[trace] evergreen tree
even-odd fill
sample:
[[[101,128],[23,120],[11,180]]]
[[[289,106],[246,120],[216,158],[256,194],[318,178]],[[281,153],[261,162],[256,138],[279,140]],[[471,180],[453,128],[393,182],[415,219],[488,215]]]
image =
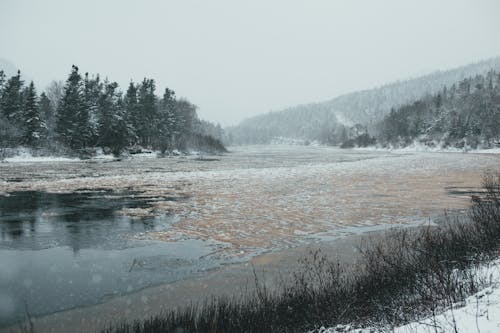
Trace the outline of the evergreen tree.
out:
[[[98,128],[99,132],[99,146],[110,148],[114,155],[119,155],[121,152],[128,144],[130,134],[133,132],[131,128],[127,123],[126,118],[126,114],[121,94],[117,91],[118,83],[112,83],[106,84],[104,92],[99,101],[100,120]]]
[[[118,94],[115,105],[115,111],[112,116],[110,125],[109,129],[110,139],[108,145],[111,149],[112,153],[117,156],[129,145],[130,137],[133,133],[133,128],[129,124],[126,119],[126,112],[124,106],[123,99],[121,98],[121,94]]]
[[[99,100],[102,94],[103,85],[100,81],[100,77],[98,74],[94,77],[89,77],[89,73],[85,73],[85,76],[83,86],[83,93],[85,106],[87,110],[89,119],[88,127],[87,129],[89,137],[89,145],[95,145],[98,140],[98,130],[99,116],[100,118],[98,103],[99,105]]]
[[[26,92],[23,118],[24,118],[25,129],[23,137],[23,143],[29,146],[35,146],[39,143],[42,138],[45,129],[45,125],[41,119],[37,100],[37,96],[33,81],[32,80]]]
[[[16,75],[7,80],[2,83],[2,88],[0,92],[0,144],[3,146],[15,146],[21,144],[22,135],[22,131],[21,129],[22,123],[21,119],[23,102],[22,93],[23,81],[21,80],[20,71],[18,71]],[[5,80],[5,76],[2,74],[2,80]]]
[[[99,146],[106,147],[110,147],[113,140],[113,136],[117,133],[113,133],[112,128],[113,119],[119,108],[118,102],[119,96],[116,90],[118,86],[116,82],[111,83],[107,83],[105,86],[104,93],[100,97],[98,102],[99,114],[98,132],[99,138],[98,142]]]
[[[20,72],[19,70],[16,75],[11,77],[6,83],[2,92],[1,101],[1,106],[2,112],[5,118],[13,124],[16,125],[20,123],[22,118],[23,98],[22,93],[23,83]]]
[[[176,104],[174,91],[166,88],[162,99],[160,103],[158,118],[158,132],[157,141],[156,145],[160,150],[163,154],[167,150],[172,150],[174,146],[175,139],[177,122],[176,115],[176,111],[175,104]]]
[[[137,88],[133,82],[131,81],[127,90],[123,101],[125,112],[125,119],[131,132],[129,134],[129,144],[134,144],[138,143],[137,129],[140,125],[140,116],[138,104],[137,93]]]
[[[56,131],[61,142],[67,145],[71,148],[76,149],[85,147],[89,139],[88,134],[89,136],[89,118],[84,99],[82,85],[82,79],[78,71],[78,67],[73,64],[72,70],[66,82],[63,96],[59,104],[56,125]]]
[[[3,70],[0,70],[0,97],[1,99],[1,95],[3,91],[3,90],[6,80],[6,76]]]
[[[141,145],[147,147],[152,145],[154,139],[158,134],[158,123],[157,100],[155,93],[155,83],[153,79],[146,79],[145,77],[138,90],[138,110],[137,124],[134,125]]]

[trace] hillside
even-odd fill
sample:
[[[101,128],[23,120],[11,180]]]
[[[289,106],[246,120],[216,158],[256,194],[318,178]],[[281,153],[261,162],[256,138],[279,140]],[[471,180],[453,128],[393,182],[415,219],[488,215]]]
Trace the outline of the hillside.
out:
[[[351,93],[323,102],[296,106],[280,111],[276,111],[250,118],[245,120],[238,125],[226,129],[232,144],[268,143],[277,137],[284,137],[303,140],[303,141],[314,140],[325,143],[338,144],[346,137],[344,127],[350,127],[357,123],[368,127],[371,133],[376,130],[376,124],[389,114],[390,110],[415,101],[427,95],[437,93],[445,86],[449,86],[466,78],[485,74],[491,70],[500,70],[500,57],[490,59],[445,71],[439,71],[420,77],[399,81],[376,88]]]
[[[265,144],[277,139],[288,138],[305,141],[312,140],[316,140],[321,142],[328,141],[329,136],[333,133],[338,132],[339,123],[335,115],[327,105],[319,103],[313,104],[302,105],[276,112],[271,112],[245,120],[237,126],[225,129],[228,134],[230,143],[243,144],[253,143],[260,144]]]
[[[406,146],[415,142],[423,143],[428,146],[466,148],[490,147],[500,142],[500,72],[491,71],[484,75],[477,75],[473,77],[464,79],[450,86],[444,88],[435,94],[426,96],[413,102],[392,110],[378,125],[378,138],[379,144],[396,147]]]

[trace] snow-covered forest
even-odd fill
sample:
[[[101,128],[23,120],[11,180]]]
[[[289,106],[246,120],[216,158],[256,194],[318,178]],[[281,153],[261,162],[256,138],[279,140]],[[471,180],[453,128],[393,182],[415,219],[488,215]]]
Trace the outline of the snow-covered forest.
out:
[[[457,83],[443,89],[435,94],[426,96],[412,103],[394,109],[380,122],[378,136],[380,143],[384,145],[405,146],[417,140],[428,145],[439,143],[446,147],[452,146],[459,148],[468,147],[474,149],[480,146],[490,147],[500,143],[500,72],[491,71],[484,75],[478,75],[474,77],[466,78]]]
[[[353,139],[360,135],[360,128],[369,132],[371,136],[379,136],[379,123],[394,109],[438,93],[446,86],[459,85],[461,81],[481,75],[485,76],[491,70],[500,70],[500,57],[487,60],[444,71],[439,71],[420,77],[399,81],[376,88],[345,94],[328,101],[301,105],[279,111],[275,111],[247,119],[236,126],[226,128],[230,141],[235,144],[269,143],[278,137],[300,140],[304,142],[316,141],[323,144],[339,145],[349,139]]]
[[[177,99],[174,90],[166,88],[161,96],[157,96],[155,79],[144,78],[139,84],[131,81],[124,94],[119,88],[118,83],[103,79],[98,75],[81,74],[77,66],[73,66],[65,84],[54,81],[47,90],[39,94],[33,82],[26,85],[19,71],[9,78],[0,70],[0,147],[14,148],[21,146],[32,148],[42,148],[52,152],[59,152],[68,154],[91,155],[97,147],[118,156],[126,150],[133,153],[145,148],[157,150],[166,153],[176,150],[184,151],[191,149],[215,152],[225,150],[221,141],[223,134],[221,127],[199,119],[196,112],[196,106],[185,99]]]

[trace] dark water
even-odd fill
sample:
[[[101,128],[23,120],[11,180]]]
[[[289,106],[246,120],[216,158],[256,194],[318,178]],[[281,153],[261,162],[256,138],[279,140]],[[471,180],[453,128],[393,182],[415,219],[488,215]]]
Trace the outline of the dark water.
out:
[[[153,285],[195,275],[215,266],[215,261],[200,258],[213,251],[213,245],[203,241],[189,240],[172,243],[134,240],[132,236],[145,231],[167,229],[175,220],[170,216],[140,219],[132,219],[115,214],[122,208],[147,208],[156,200],[174,200],[170,198],[144,198],[139,192],[85,191],[74,193],[14,192],[0,198],[0,327],[22,320],[27,311],[32,315],[39,315],[102,302],[107,298]]]
[[[126,234],[132,232],[141,232],[163,228],[168,222],[168,217],[153,219],[132,220],[114,213],[123,208],[146,208],[151,206],[151,198],[141,197],[139,192],[124,192],[102,191],[67,193],[51,193],[27,191],[10,193],[6,196],[0,196],[0,235],[1,239],[0,248],[29,249],[33,250],[57,246],[69,246],[75,253],[84,248],[91,248],[107,246],[116,247],[115,240],[120,239]]]

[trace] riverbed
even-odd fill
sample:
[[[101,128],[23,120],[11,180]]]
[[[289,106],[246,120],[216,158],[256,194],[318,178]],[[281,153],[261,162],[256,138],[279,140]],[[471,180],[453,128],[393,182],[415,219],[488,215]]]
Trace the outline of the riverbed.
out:
[[[467,209],[471,195],[480,189],[482,172],[499,168],[500,156],[494,154],[401,152],[346,150],[327,147],[280,146],[233,147],[230,153],[218,156],[181,156],[162,158],[134,158],[115,160],[59,161],[0,163],[0,327],[7,327],[25,318],[26,314],[45,318],[70,311],[80,311],[79,320],[94,307],[131,295],[125,303],[130,311],[126,315],[132,319],[134,302],[144,302],[143,296],[152,288],[176,285],[176,298],[191,294],[190,301],[210,293],[200,291],[190,282],[212,276],[202,284],[209,290],[217,284],[217,272],[231,272],[231,267],[240,267],[251,260],[272,263],[273,253],[282,253],[291,248],[298,249],[313,243],[330,242],[370,231],[376,231],[391,227],[427,224],[445,212]],[[242,269],[232,286],[235,290],[248,272]],[[156,312],[151,303],[142,315]]]

